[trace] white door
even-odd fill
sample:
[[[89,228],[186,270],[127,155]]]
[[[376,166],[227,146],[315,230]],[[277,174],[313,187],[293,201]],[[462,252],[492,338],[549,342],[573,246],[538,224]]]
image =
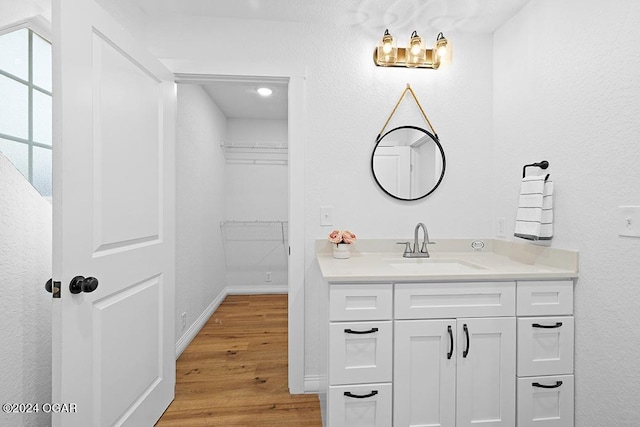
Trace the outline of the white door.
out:
[[[516,363],[516,320],[512,316],[503,318],[470,318],[457,320],[457,427],[468,427],[479,424],[488,427],[513,427],[515,423]]]
[[[123,29],[91,0],[55,0],[53,6],[54,92],[54,279],[61,284],[61,297],[53,301],[53,402],[69,405],[53,416],[55,426],[106,426],[117,425],[150,426],[157,420],[173,398],[175,382],[174,295],[174,150],[175,88],[172,75],[157,61],[143,51]],[[84,280],[85,292],[70,293],[70,283],[75,276],[95,277],[99,286],[92,292],[87,292],[95,282]]]
[[[456,340],[456,319],[439,319],[437,320],[416,320],[396,321],[394,335],[395,344],[394,365],[394,427],[424,426],[456,427],[456,352],[460,351],[454,347]]]
[[[411,198],[411,158],[410,147],[406,146],[389,147],[385,146],[377,146],[373,162],[373,168],[375,171],[375,175],[381,186],[388,192],[401,198],[407,199]]]

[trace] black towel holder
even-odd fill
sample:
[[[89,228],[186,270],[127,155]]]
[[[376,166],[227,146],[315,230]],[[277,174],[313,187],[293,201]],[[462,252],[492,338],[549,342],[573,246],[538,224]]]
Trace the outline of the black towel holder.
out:
[[[538,163],[536,163],[528,164],[523,167],[523,179],[526,175],[526,168],[529,167],[538,167],[544,170],[548,168],[549,166],[549,162],[545,160],[542,161]]]

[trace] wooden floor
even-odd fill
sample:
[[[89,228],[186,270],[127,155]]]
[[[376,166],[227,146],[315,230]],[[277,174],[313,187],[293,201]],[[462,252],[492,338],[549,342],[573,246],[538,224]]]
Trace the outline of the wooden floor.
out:
[[[289,395],[287,380],[287,295],[235,295],[227,297],[177,361],[176,395],[174,400],[156,425],[160,427],[173,426],[299,426],[310,427],[321,426],[320,408],[317,395]]]

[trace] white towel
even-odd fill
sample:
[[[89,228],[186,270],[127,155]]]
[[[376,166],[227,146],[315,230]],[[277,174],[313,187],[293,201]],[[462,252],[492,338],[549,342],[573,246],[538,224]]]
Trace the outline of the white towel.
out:
[[[548,179],[548,175],[541,175],[537,176],[531,176],[523,178],[521,188],[516,218],[515,230],[514,235],[521,238],[531,240],[550,240],[553,235],[553,182]]]

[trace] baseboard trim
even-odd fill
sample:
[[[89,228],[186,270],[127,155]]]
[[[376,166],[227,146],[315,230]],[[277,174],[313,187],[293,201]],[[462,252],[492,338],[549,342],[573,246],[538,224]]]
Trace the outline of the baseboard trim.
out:
[[[226,288],[224,288],[221,293],[217,296],[192,325],[187,330],[180,338],[177,342],[175,347],[176,359],[178,358],[200,331],[228,294]]]
[[[231,295],[258,294],[279,294],[288,292],[288,286],[272,285],[274,286],[241,286],[225,287],[220,293],[203,312],[198,318],[177,341],[175,347],[175,357],[178,358],[197,335],[226,297],[226,296]],[[305,390],[307,389],[305,385]]]
[[[261,285],[259,286],[230,286],[224,287],[227,295],[259,294],[284,294],[288,293],[288,285]]]
[[[304,394],[318,394],[320,386],[320,375],[305,375],[304,380]]]

